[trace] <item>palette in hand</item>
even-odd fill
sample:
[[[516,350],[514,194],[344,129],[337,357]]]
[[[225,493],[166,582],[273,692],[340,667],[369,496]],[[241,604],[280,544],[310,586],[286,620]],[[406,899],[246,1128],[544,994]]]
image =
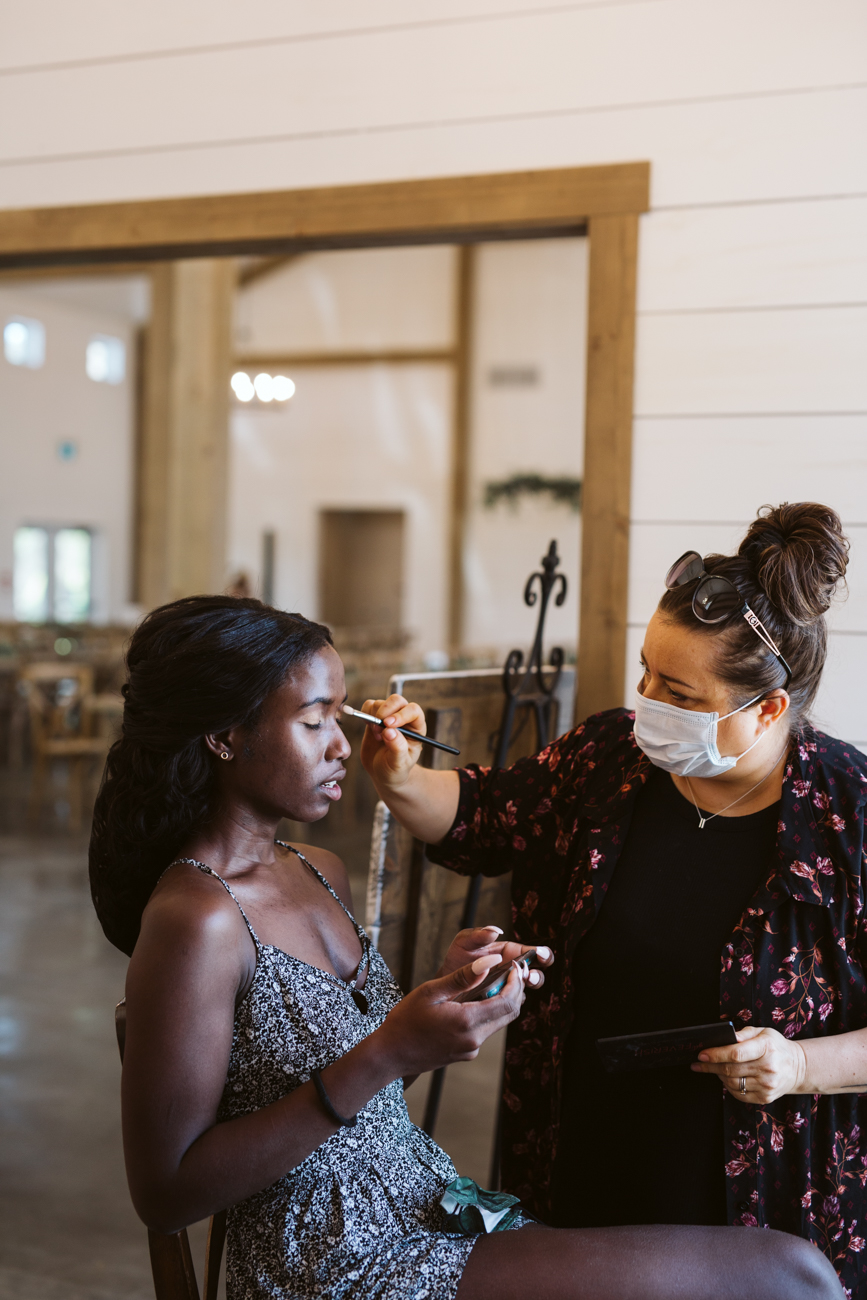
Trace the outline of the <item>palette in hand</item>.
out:
[[[696,1060],[699,1052],[708,1048],[730,1045],[738,1042],[732,1021],[723,1021],[709,1024],[662,1031],[597,1039],[597,1045],[606,1071],[643,1070],[690,1064]]]

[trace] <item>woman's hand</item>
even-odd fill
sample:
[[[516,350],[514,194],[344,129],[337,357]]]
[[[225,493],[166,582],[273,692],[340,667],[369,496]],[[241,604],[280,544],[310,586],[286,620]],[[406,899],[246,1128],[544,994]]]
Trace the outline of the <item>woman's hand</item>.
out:
[[[438,979],[421,984],[404,998],[389,1014],[376,1035],[392,1065],[393,1077],[415,1076],[456,1062],[475,1059],[483,1042],[517,1017],[524,1000],[524,981],[517,967],[512,968],[502,992],[493,997],[474,1002],[455,1002],[457,995],[480,984],[487,973],[501,961],[499,954],[489,954]]]
[[[366,699],[361,710],[386,721],[389,725],[383,728],[370,723],[366,726],[360,752],[363,764],[381,794],[400,789],[407,781],[421,754],[422,745],[403,736],[396,728],[403,726],[426,735],[425,715],[419,705],[409,702],[402,696],[395,694],[384,700]]]
[[[737,1100],[750,1104],[767,1104],[784,1095],[800,1092],[806,1075],[807,1059],[803,1046],[796,1041],[787,1039],[774,1028],[751,1026],[737,1032],[738,1044],[704,1050],[690,1067],[694,1072],[719,1074],[724,1085]],[[746,1084],[746,1091],[742,1090],[742,1079]]]
[[[457,771],[437,770],[417,764],[423,746],[418,742],[407,740],[396,728],[401,725],[426,735],[426,725],[422,708],[399,695],[392,695],[386,700],[365,700],[363,711],[388,721],[388,727],[367,724],[361,746],[362,762],[373,782],[378,794],[401,824],[415,837],[430,845],[440,842],[450,829],[458,810],[460,782]]]
[[[440,977],[474,961],[481,956],[496,955],[499,963],[507,960],[518,961],[523,953],[530,950],[527,945],[501,940],[502,930],[494,925],[460,931],[451,944],[438,973]],[[536,947],[537,959],[539,967],[549,967],[554,961],[553,953],[548,947]],[[545,981],[543,970],[534,968],[529,971],[526,982],[534,989],[540,989]]]

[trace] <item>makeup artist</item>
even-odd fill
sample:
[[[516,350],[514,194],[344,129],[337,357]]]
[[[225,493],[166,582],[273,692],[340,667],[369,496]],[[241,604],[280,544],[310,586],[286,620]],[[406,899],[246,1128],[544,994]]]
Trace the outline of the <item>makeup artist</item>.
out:
[[[671,566],[662,598],[645,634],[634,712],[616,709],[594,716],[538,754],[501,771],[478,767],[443,773],[416,766],[419,748],[393,730],[368,727],[361,754],[381,796],[404,826],[430,845],[430,858],[461,873],[512,874],[515,938],[552,947],[557,958],[537,1006],[510,1027],[503,1109],[503,1182],[546,1221],[566,1227],[658,1223],[764,1225],[807,1237],[829,1255],[851,1296],[867,1296],[867,1013],[864,826],[867,755],[814,730],[808,721],[828,650],[825,613],[845,572],[849,548],[834,510],[811,502],[762,508],[734,556],[686,554]],[[732,1019],[739,1043],[707,1051],[692,1067],[606,1075],[594,1045],[598,1037],[675,1028]],[[423,731],[422,710],[396,696],[363,706],[380,718]]]

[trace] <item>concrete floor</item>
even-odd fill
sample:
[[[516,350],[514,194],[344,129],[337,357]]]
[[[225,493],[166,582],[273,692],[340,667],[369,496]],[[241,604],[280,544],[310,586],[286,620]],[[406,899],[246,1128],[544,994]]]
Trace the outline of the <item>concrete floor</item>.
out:
[[[122,1160],[119,1107],[119,1064],[113,1026],[113,1007],[123,993],[126,959],[103,938],[90,903],[86,871],[86,837],[64,833],[61,810],[39,838],[21,830],[21,802],[7,784],[0,795],[0,816],[13,833],[0,836],[0,1300],[149,1300],[153,1296],[145,1232],[130,1206]],[[447,1078],[436,1137],[452,1156],[459,1170],[486,1185],[503,1046],[502,1036],[488,1045],[477,1061],[452,1067]],[[422,1079],[407,1093],[411,1115],[420,1122],[428,1080]],[[204,1256],[204,1224],[191,1232],[197,1268]],[[364,880],[355,878],[352,891],[363,909]]]

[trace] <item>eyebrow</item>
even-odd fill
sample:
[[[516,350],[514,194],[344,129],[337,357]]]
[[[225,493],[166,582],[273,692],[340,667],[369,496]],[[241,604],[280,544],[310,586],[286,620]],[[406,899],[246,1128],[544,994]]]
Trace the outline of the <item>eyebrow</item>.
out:
[[[317,697],[302,704],[301,709],[306,709],[318,704],[329,706],[333,704],[334,700],[330,697]],[[345,702],[348,698],[348,691],[344,696],[342,702]]]
[[[658,674],[666,681],[682,685],[691,690],[696,690],[695,686],[675,677],[664,673]],[[642,651],[640,654],[641,661],[646,666],[646,660]]]

